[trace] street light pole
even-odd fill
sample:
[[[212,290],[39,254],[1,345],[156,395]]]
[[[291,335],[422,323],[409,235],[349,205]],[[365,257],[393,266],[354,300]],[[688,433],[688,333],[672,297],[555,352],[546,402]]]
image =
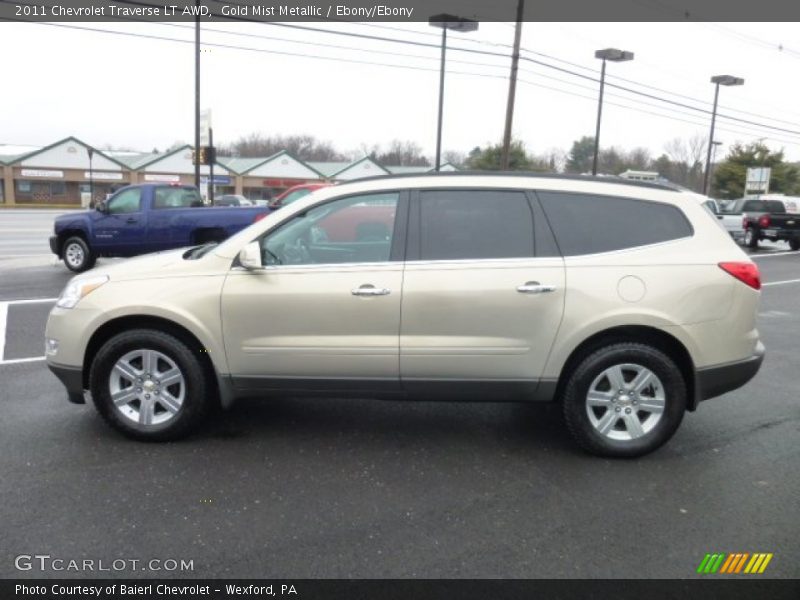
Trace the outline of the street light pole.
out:
[[[744,79],[739,78],[728,75],[712,76],[710,81],[715,84],[715,90],[709,141],[707,149],[706,166],[705,165],[703,188],[703,195],[707,195],[710,176],[711,155],[714,137],[716,115],[718,103],[719,89],[720,85],[731,86],[744,84]]]
[[[764,168],[766,157],[766,147],[761,153],[760,169],[759,174],[759,185],[757,197],[760,200],[762,187],[766,187],[764,185],[765,166]],[[768,138],[762,137],[757,140],[759,145],[757,149],[761,150],[761,146],[765,143],[763,142]],[[768,193],[768,183],[764,192],[764,193]]]
[[[592,172],[593,177],[597,175],[597,170],[599,151],[599,145],[601,121],[604,90],[604,85],[606,66],[606,61],[620,62],[633,60],[634,56],[632,52],[620,50],[615,48],[609,48],[595,51],[595,57],[602,60],[599,96],[596,126]]]
[[[90,196],[90,200],[89,207],[92,208],[94,207],[93,181],[93,159],[94,149],[90,147],[86,149],[87,151],[89,159],[89,176]]]
[[[439,172],[441,164],[441,144],[443,120],[443,104],[446,54],[447,32],[448,29],[462,32],[470,32],[478,30],[478,22],[473,20],[459,17],[447,14],[441,14],[430,17],[429,24],[442,29],[441,61],[440,66],[439,96],[435,166],[435,171]]]

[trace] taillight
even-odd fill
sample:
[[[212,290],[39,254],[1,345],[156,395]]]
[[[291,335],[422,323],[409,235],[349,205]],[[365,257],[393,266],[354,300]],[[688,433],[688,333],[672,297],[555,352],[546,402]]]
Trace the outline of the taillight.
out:
[[[253,223],[260,221],[262,219],[267,216],[267,213],[257,213],[253,221]]]
[[[770,217],[768,214],[766,214],[759,217],[758,222],[760,227],[763,228],[769,227],[771,222]]]
[[[761,286],[760,273],[757,265],[751,262],[722,262],[717,265],[724,271],[756,290],[760,290]]]
[[[742,220],[742,226],[745,230],[748,226],[748,220],[747,216],[743,215]]]

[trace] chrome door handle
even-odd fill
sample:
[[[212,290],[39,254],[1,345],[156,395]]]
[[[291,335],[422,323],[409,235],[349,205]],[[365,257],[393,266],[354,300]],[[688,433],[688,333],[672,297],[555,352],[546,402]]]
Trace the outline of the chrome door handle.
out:
[[[518,292],[528,294],[539,294],[543,293],[552,292],[556,290],[556,286],[547,284],[541,284],[535,281],[529,281],[524,284],[519,286],[516,288]]]
[[[377,288],[370,284],[366,284],[351,290],[351,294],[355,296],[378,296],[389,295],[391,292],[391,290],[384,288]]]

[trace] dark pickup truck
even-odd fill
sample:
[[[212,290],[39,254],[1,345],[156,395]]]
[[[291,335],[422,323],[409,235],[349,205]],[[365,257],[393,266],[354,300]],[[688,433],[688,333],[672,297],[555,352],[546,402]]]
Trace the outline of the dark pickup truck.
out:
[[[741,212],[744,231],[743,243],[750,248],[757,248],[760,240],[781,241],[787,241],[791,249],[795,251],[800,249],[800,214],[787,213],[784,203],[779,200],[739,199],[731,207],[731,212]]]
[[[196,187],[164,184],[141,184],[124,187],[106,200],[98,204],[95,210],[62,215],[56,218],[50,245],[52,252],[62,259],[70,270],[80,272],[92,268],[97,257],[104,256],[125,257],[223,240],[266,215],[270,211],[265,207],[205,207]]]

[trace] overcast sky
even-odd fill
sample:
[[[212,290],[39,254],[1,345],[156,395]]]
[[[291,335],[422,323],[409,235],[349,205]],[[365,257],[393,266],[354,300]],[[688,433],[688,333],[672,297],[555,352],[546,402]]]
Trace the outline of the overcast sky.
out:
[[[431,157],[434,151],[438,89],[439,49],[433,47],[400,45],[265,24],[220,22],[203,24],[202,106],[213,110],[215,142],[225,143],[252,132],[268,134],[312,134],[345,152],[397,139],[417,141]],[[0,144],[44,145],[71,134],[99,147],[108,144],[143,150],[163,149],[177,141],[193,142],[194,71],[193,44],[139,37],[145,35],[194,41],[192,24],[123,23],[63,24],[70,28],[40,24],[0,23],[3,91],[0,95]],[[713,94],[711,75],[730,74],[746,79],[745,86],[721,88],[719,112],[761,124],[755,125],[719,120],[717,137],[724,151],[734,141],[748,142],[764,137],[771,148],[784,148],[789,159],[800,160],[800,37],[798,24],[730,23],[524,23],[522,41],[526,56],[591,77],[599,77],[600,62],[592,57],[596,48],[615,47],[635,52],[634,62],[608,63],[608,81],[710,111]],[[535,153],[568,148],[575,139],[595,132],[597,83],[524,60],[521,65],[513,132]],[[463,52],[448,50],[443,148],[463,152],[502,138],[510,59]],[[629,149],[641,145],[657,157],[669,140],[708,133],[710,115],[606,87],[601,144]],[[344,24],[314,23],[312,27],[439,44],[438,31],[423,23]],[[482,23],[476,33],[449,36],[449,46],[509,54],[514,34],[513,23]],[[114,34],[71,28],[113,29]],[[765,129],[760,125],[773,125],[792,132]]]

